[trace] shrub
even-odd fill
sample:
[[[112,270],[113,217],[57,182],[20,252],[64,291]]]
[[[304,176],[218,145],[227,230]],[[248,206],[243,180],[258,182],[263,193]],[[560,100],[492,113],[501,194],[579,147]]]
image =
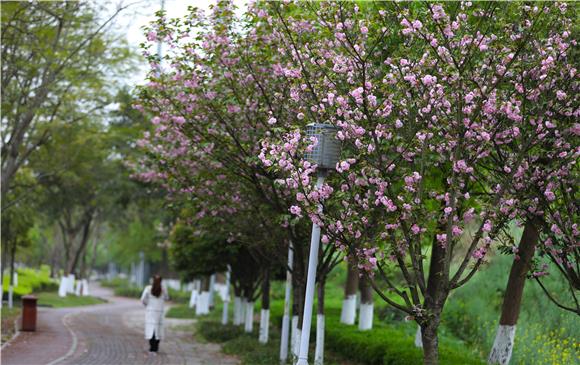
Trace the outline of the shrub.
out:
[[[332,316],[327,319],[325,339],[327,348],[348,358],[369,365],[413,365],[422,363],[423,356],[422,350],[415,347],[413,337],[400,328],[387,327],[379,323],[370,331],[359,331],[357,327],[340,324],[337,316]],[[440,344],[440,356],[441,364],[455,365],[466,364],[484,364],[477,356],[461,348],[447,344]]]
[[[119,277],[116,277],[110,280],[101,280],[100,283],[101,286],[114,289],[115,288],[129,285],[127,280]]]
[[[142,289],[138,288],[139,287],[127,286],[119,286],[114,289],[114,294],[117,296],[121,296],[135,298],[140,298],[142,294]]]
[[[205,339],[210,342],[214,342],[221,343],[229,341],[242,335],[244,330],[239,326],[235,326],[230,324],[225,326],[218,322],[214,321],[200,321],[197,326],[197,333]]]
[[[186,291],[180,291],[170,288],[168,288],[168,293],[171,301],[172,301],[176,303],[181,303],[186,304],[184,303],[189,303],[189,301],[191,293]],[[217,293],[214,294],[217,296]]]
[[[19,300],[23,296],[34,292],[47,291],[56,291],[58,288],[58,284],[54,279],[50,278],[50,270],[48,266],[42,266],[40,269],[36,270],[28,268],[20,268],[15,271],[18,273],[18,284],[14,289],[14,295],[13,293],[14,300]],[[7,299],[9,283],[9,273],[3,277],[3,283],[4,297]]]

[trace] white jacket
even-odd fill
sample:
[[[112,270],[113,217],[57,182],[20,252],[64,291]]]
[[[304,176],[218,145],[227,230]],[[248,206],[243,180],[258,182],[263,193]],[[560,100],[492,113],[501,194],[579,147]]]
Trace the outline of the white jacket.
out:
[[[155,333],[156,339],[163,339],[164,335],[163,321],[164,313],[164,301],[169,299],[166,289],[162,286],[162,292],[160,297],[156,297],[151,294],[151,284],[145,288],[141,297],[141,302],[146,306],[145,323],[145,339],[151,339]]]

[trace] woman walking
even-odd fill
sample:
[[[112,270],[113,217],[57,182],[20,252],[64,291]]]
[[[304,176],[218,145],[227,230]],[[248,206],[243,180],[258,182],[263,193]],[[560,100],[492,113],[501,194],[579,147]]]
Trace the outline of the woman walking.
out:
[[[141,297],[141,302],[146,306],[145,323],[145,339],[149,340],[150,347],[149,351],[154,354],[156,354],[158,350],[160,341],[164,336],[163,320],[164,312],[164,301],[169,299],[166,291],[161,284],[162,278],[158,275],[154,275],[152,284],[145,288]]]

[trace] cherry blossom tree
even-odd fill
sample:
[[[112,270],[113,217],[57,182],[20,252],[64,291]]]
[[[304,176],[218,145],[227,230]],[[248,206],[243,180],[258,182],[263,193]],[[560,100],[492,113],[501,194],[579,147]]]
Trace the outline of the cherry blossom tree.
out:
[[[292,268],[295,300],[295,314],[301,314],[305,281],[305,262],[308,239],[308,223],[290,215],[293,196],[288,188],[274,184],[278,177],[259,162],[260,142],[293,116],[282,101],[289,97],[289,89],[276,54],[274,45],[264,47],[276,39],[262,28],[267,24],[259,19],[260,8],[251,8],[244,21],[235,18],[232,5],[228,2],[219,2],[208,17],[193,7],[184,19],[166,19],[161,13],[159,18],[146,32],[150,43],[143,46],[152,67],[149,84],[141,90],[141,103],[135,107],[152,114],[153,131],[137,143],[148,151],[148,158],[136,165],[136,176],[142,180],[161,183],[163,187],[174,195],[196,201],[196,218],[221,216],[235,238],[240,233],[232,217],[249,214],[247,221],[262,225],[270,232],[279,231],[284,235],[274,243],[277,247],[268,258],[285,265],[289,242],[293,243],[294,264]],[[330,246],[319,266],[319,275],[324,275],[339,262],[340,253],[334,246]],[[163,62],[148,51],[156,41],[168,42],[169,50]]]
[[[493,244],[504,237],[504,227],[521,213],[519,195],[529,185],[521,183],[538,164],[536,150],[547,148],[574,155],[574,146],[561,142],[579,112],[566,106],[576,98],[557,87],[576,83],[577,76],[569,55],[571,48],[571,20],[566,4],[527,6],[508,4],[467,2],[440,4],[370,4],[361,9],[355,3],[326,3],[272,4],[264,16],[291,59],[283,67],[284,73],[293,76],[290,104],[296,120],[331,124],[340,128],[336,137],[343,141],[343,159],[319,191],[310,184],[317,167],[303,157],[318,141],[301,134],[299,122],[262,142],[261,163],[287,176],[279,183],[295,192],[296,203],[292,210],[295,215],[307,215],[326,230],[323,240],[356,257],[381,299],[406,313],[420,325],[425,364],[438,364],[438,330],[442,309],[451,291],[463,285],[478,272]],[[554,115],[554,110],[565,110],[565,118]],[[399,295],[403,304],[391,299],[391,294]]]

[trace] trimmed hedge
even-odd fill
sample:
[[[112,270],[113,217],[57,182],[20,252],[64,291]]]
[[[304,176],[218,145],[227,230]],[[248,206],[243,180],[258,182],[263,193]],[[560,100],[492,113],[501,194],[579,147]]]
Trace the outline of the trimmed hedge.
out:
[[[359,331],[357,326],[350,326],[339,323],[340,308],[332,307],[326,308],[325,347],[329,356],[345,359],[368,365],[414,365],[423,363],[423,355],[422,350],[414,346],[414,333],[410,333],[408,328],[387,325],[375,319],[374,328],[368,331]],[[269,364],[278,362],[279,336],[282,319],[283,301],[278,300],[271,302],[271,339],[275,346],[266,346],[259,344],[256,334],[249,335],[244,333],[241,327],[231,325],[223,326],[219,323],[218,315],[221,311],[221,306],[217,304],[215,310],[208,316],[196,324],[197,332],[208,341],[223,343],[224,352],[240,356],[244,364]],[[441,334],[439,349],[440,365],[471,365],[486,364],[477,354],[473,353],[466,347]],[[315,325],[312,329],[311,339],[315,340]]]
[[[423,360],[422,351],[414,346],[414,339],[402,330],[378,324],[370,331],[359,331],[357,326],[350,326],[339,323],[337,316],[331,316],[327,318],[325,337],[325,344],[326,348],[347,358],[369,365],[410,365],[421,364]],[[445,344],[440,344],[439,348],[440,364],[445,365],[484,364],[484,362],[475,355],[465,351],[465,349],[457,349]]]

